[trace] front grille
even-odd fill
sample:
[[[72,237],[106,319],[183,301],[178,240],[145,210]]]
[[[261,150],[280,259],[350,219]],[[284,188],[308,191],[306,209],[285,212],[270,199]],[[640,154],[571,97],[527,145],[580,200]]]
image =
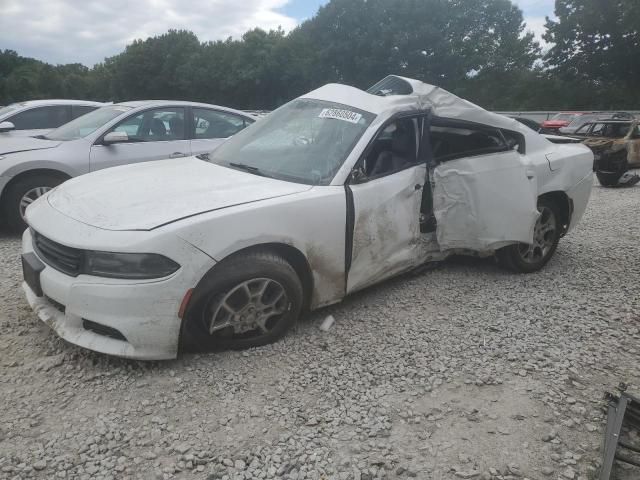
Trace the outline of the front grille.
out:
[[[62,245],[47,238],[37,232],[33,231],[32,233],[34,249],[39,256],[46,264],[59,271],[71,276],[78,276],[81,270],[84,258],[84,251]]]
[[[82,324],[84,329],[95,333],[104,336],[114,339],[123,341],[127,341],[123,334],[115,328],[110,327],[82,318]]]

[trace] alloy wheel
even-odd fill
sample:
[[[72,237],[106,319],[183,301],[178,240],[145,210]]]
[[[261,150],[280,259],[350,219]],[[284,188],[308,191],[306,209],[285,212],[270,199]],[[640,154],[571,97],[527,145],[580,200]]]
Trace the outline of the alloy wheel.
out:
[[[207,317],[209,335],[217,332],[242,336],[246,338],[267,335],[274,329],[284,314],[288,311],[290,304],[286,291],[280,283],[272,279],[266,278],[255,278],[238,284],[226,293],[216,295],[206,311],[211,313]]]
[[[33,203],[33,202],[52,189],[53,188],[44,186],[42,187],[36,187],[29,190],[24,194],[20,201],[19,208],[21,217],[24,221],[25,218],[25,214],[27,207]]]
[[[556,216],[550,207],[543,206],[534,229],[533,243],[531,245],[525,244],[519,245],[518,250],[520,256],[524,262],[531,264],[536,264],[542,262],[553,248],[556,240],[557,223]]]

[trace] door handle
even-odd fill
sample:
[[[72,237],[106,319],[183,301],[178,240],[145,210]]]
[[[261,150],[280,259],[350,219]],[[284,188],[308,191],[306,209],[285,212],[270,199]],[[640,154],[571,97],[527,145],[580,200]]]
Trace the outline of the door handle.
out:
[[[421,190],[423,186],[421,184],[417,184],[414,186],[414,190],[417,191]]]
[[[186,157],[186,154],[185,154],[181,152],[174,152],[168,157],[171,158],[177,158]]]
[[[533,180],[531,179],[535,178],[535,171],[530,169],[529,169],[527,170],[526,171],[526,175],[529,180]]]

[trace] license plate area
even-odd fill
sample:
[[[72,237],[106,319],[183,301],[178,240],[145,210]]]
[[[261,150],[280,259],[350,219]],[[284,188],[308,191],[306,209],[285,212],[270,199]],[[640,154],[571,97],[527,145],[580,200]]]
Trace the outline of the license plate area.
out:
[[[34,253],[26,253],[21,256],[24,280],[31,289],[38,297],[42,297],[43,295],[40,279],[40,273],[44,270],[45,266],[37,257]]]

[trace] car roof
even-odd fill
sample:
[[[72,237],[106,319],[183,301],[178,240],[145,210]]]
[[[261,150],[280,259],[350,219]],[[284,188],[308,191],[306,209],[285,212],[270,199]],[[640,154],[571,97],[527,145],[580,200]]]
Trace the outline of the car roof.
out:
[[[490,112],[439,87],[416,80],[398,76],[391,75],[378,83],[382,83],[388,79],[405,81],[411,86],[412,92],[408,94],[393,94],[384,96],[378,95],[353,87],[341,84],[328,84],[300,97],[327,101],[354,107],[378,115],[385,113],[391,114],[401,112],[421,111],[430,110],[434,115],[452,119],[458,119],[511,130],[528,133],[531,129],[513,119],[506,116]]]
[[[45,99],[41,100],[32,100],[21,102],[17,102],[10,105],[18,105],[22,107],[48,106],[53,105],[73,105],[96,106],[98,107],[106,105],[105,103],[90,101],[70,99]]]
[[[586,123],[589,124],[598,124],[602,123],[611,124],[631,124],[635,121],[634,120],[628,119],[598,119],[600,120],[596,120]]]
[[[250,118],[257,119],[256,115],[247,112],[213,104],[176,100],[138,100],[132,101],[120,102],[112,105],[119,106],[124,106],[132,108],[137,108],[157,106],[188,106],[195,107],[212,108],[218,110],[225,111]]]

